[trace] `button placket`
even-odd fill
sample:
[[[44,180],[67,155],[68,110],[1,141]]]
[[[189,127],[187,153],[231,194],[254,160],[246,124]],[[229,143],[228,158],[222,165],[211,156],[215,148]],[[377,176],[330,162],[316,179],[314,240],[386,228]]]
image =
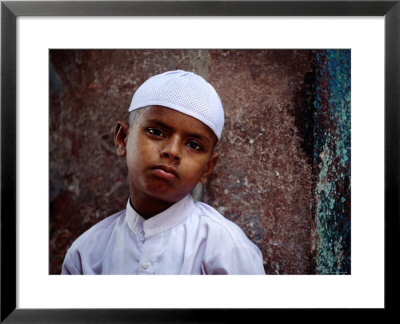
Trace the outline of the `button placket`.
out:
[[[147,270],[148,269],[152,266],[151,265],[150,261],[146,259],[147,260],[142,261],[142,265],[141,263],[142,268]]]
[[[144,239],[143,244],[142,252],[139,264],[139,273],[147,274],[150,273],[152,266],[152,262],[151,262],[153,258],[152,255],[153,255],[152,240],[146,239]]]
[[[156,263],[159,255],[161,251],[162,242],[162,235],[157,235],[149,238],[145,238],[143,245],[142,253],[140,258],[139,265],[139,273],[148,274],[157,274]]]

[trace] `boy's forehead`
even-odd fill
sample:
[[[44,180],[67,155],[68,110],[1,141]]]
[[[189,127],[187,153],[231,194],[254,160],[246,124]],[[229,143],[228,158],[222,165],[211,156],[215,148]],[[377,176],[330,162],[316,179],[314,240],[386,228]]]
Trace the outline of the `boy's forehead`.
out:
[[[209,127],[201,121],[191,116],[178,111],[174,109],[162,106],[148,106],[138,110],[143,119],[158,119],[167,121],[174,122],[177,118],[186,120],[198,125],[203,128]]]
[[[165,124],[165,126],[172,126],[172,125],[184,128],[188,128],[190,126],[191,131],[196,132],[206,132],[209,137],[216,140],[216,136],[212,130],[206,124],[199,120],[191,116],[170,108],[162,106],[148,106],[137,110],[138,116],[141,122],[150,121],[157,122],[161,122]],[[183,123],[178,123],[178,121]]]

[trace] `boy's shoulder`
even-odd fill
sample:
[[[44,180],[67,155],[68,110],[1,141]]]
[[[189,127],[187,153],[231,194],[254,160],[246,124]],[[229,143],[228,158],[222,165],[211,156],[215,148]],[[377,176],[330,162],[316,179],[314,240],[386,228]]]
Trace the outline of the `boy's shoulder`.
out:
[[[79,249],[83,247],[87,247],[89,245],[97,246],[103,242],[107,242],[107,238],[111,236],[114,229],[125,215],[127,210],[122,210],[118,212],[107,217],[95,224],[80,235],[73,243],[69,249]]]
[[[198,231],[197,235],[201,237],[205,236],[204,259],[206,267],[206,273],[252,274],[264,274],[263,261],[261,252],[257,246],[247,237],[245,233],[238,225],[226,218],[214,208],[202,202],[195,202],[199,223]]]
[[[244,241],[252,243],[245,234],[244,232],[237,224],[223,216],[221,213],[211,206],[203,202],[195,201],[196,209],[197,209],[201,224],[207,226],[207,229],[211,235],[222,235],[222,237],[226,237],[231,239],[235,243],[240,243]]]

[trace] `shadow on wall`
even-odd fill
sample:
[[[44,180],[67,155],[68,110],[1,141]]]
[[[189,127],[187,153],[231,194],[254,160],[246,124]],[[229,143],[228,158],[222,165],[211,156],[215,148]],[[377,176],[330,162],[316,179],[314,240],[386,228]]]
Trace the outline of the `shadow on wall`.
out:
[[[118,158],[114,150],[113,129],[117,120],[127,120],[130,101],[135,90],[150,76],[174,69],[190,70],[201,75],[215,87],[223,103],[226,115],[225,128],[217,147],[221,158],[208,184],[197,192],[197,196],[240,226],[263,253],[266,272],[270,274],[313,274],[350,273],[350,50],[50,50],[50,56],[50,262],[50,274],[59,274],[66,250],[78,236],[94,224],[125,207],[129,194],[127,182],[125,161]]]

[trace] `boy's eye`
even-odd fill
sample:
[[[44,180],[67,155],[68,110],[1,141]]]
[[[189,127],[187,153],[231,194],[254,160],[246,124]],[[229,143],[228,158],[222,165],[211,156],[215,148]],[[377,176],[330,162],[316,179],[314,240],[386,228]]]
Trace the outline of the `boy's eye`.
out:
[[[196,150],[200,150],[202,149],[200,145],[197,142],[191,141],[186,144],[186,145],[192,149]]]
[[[148,128],[147,131],[149,134],[160,137],[164,137],[164,133],[160,130],[155,128]]]

